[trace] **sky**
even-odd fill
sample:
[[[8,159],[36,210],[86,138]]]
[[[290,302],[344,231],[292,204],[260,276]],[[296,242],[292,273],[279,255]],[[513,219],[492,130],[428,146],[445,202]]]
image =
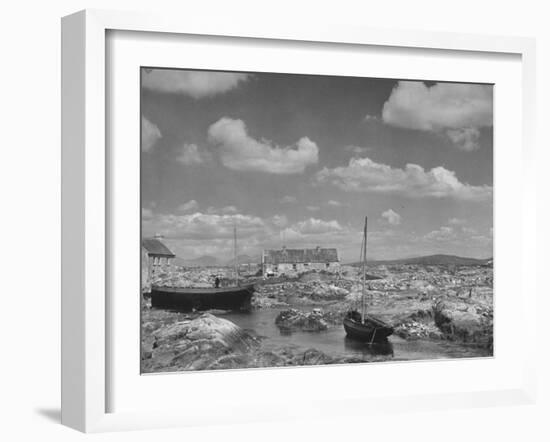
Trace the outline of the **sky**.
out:
[[[264,73],[247,73],[141,68],[141,189],[143,237],[163,235],[166,243],[180,258],[193,259],[207,255],[229,260],[233,255],[233,226],[238,227],[238,255],[259,256],[265,248],[337,247],[342,263],[359,260],[364,220],[368,216],[368,259],[393,259],[441,253],[480,258],[492,257],[493,240],[493,85],[366,78]]]

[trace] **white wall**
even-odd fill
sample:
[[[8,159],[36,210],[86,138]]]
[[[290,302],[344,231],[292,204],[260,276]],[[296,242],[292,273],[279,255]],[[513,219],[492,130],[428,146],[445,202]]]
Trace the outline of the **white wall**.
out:
[[[0,72],[1,158],[2,249],[2,293],[0,362],[0,436],[4,440],[82,440],[85,436],[59,426],[60,294],[59,238],[60,222],[60,16],[87,7],[120,9],[157,10],[167,6],[184,21],[193,20],[194,13],[232,15],[247,15],[250,20],[297,21],[305,26],[311,21],[330,21],[386,27],[536,36],[538,40],[540,183],[548,190],[549,138],[547,129],[550,69],[550,39],[549,14],[538,1],[509,2],[470,0],[447,2],[439,0],[348,1],[310,2],[294,0],[260,1],[209,1],[75,0],[40,1],[20,0],[4,2],[0,14],[2,68]],[[184,438],[189,441],[228,440],[250,441],[335,440],[358,436],[357,431],[365,431],[366,437],[360,439],[461,441],[470,440],[548,440],[549,393],[547,377],[540,380],[541,398],[538,406],[380,416],[363,422],[337,421],[255,425],[251,426],[101,435],[93,440],[140,440]],[[550,372],[548,361],[548,331],[541,328],[541,372]],[[549,236],[541,227],[550,225],[546,208],[540,216],[540,267]],[[547,295],[536,311],[549,311]]]

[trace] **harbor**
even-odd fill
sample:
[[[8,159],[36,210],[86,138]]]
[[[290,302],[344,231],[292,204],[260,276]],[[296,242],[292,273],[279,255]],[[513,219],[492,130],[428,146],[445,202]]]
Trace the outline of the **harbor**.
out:
[[[181,311],[151,307],[151,296],[146,291],[142,297],[142,369],[144,373],[161,372],[356,363],[484,357],[493,355],[493,311],[492,266],[481,263],[464,265],[443,263],[444,257],[433,257],[433,264],[374,264],[368,266],[367,293],[369,312],[384,320],[395,329],[385,343],[362,342],[347,337],[342,322],[350,307],[362,305],[362,267],[357,265],[342,265],[338,272],[313,271],[269,278],[241,271],[239,283],[254,286],[250,309],[245,311],[216,309],[197,311]],[[223,283],[230,284],[234,268],[188,268],[172,267],[170,271],[158,273],[154,282],[158,285],[212,285],[212,275],[221,275]]]

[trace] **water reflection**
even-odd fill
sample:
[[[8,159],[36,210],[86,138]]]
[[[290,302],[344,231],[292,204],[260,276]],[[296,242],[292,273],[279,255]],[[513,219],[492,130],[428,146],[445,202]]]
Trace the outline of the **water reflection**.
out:
[[[394,352],[392,343],[386,339],[383,341],[371,343],[364,342],[352,339],[346,336],[344,339],[344,344],[346,351],[357,353],[361,353],[365,355],[380,356],[393,356]]]

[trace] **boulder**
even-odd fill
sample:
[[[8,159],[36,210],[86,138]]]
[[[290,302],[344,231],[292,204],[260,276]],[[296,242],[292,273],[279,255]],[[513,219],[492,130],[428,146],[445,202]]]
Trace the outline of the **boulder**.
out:
[[[398,336],[404,339],[414,340],[419,339],[431,339],[438,340],[443,337],[442,332],[437,328],[433,322],[420,322],[412,320],[400,323],[399,325],[395,326],[394,333]]]
[[[159,328],[152,333],[153,343],[150,350],[144,348],[145,352],[152,351],[152,357],[147,359],[143,370],[149,372],[162,371],[197,370],[223,368],[236,368],[242,365],[248,354],[259,346],[258,340],[230,321],[215,316],[209,313],[205,313],[195,318],[181,321]]]
[[[347,296],[349,292],[345,289],[332,284],[318,283],[313,289],[311,293],[311,299],[316,300],[339,300],[343,299]]]
[[[276,318],[275,323],[279,329],[286,331],[294,331],[298,330],[303,331],[312,331],[310,332],[326,330],[329,327],[323,316],[323,312],[319,309],[316,309],[311,312],[304,312],[294,309],[289,309],[280,312]]]
[[[481,304],[468,299],[447,297],[435,301],[433,307],[434,322],[444,335],[448,339],[461,341],[465,343],[475,343],[488,348],[492,348],[493,342],[493,310],[492,305]]]

